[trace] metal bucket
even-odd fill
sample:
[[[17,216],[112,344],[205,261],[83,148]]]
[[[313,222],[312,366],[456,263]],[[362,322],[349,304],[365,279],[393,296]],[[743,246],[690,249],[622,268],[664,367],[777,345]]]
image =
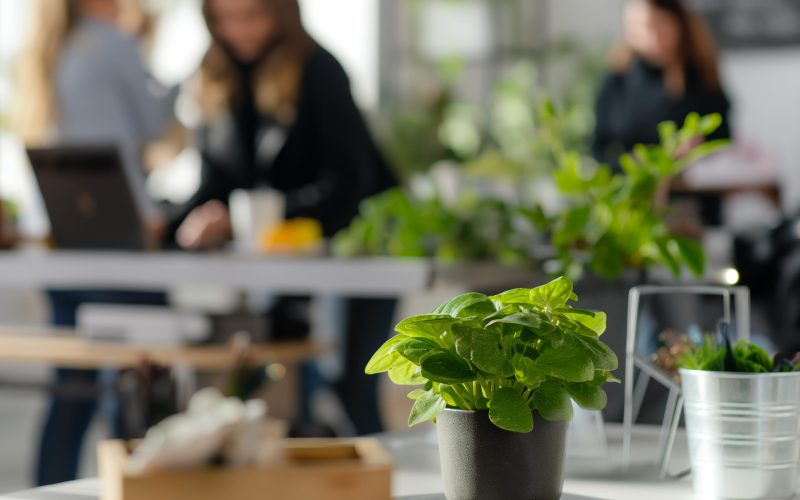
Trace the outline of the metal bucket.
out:
[[[797,487],[800,453],[800,373],[780,373],[758,374],[710,372],[681,369],[681,373],[688,439],[695,491],[699,499],[781,499],[794,497]]]

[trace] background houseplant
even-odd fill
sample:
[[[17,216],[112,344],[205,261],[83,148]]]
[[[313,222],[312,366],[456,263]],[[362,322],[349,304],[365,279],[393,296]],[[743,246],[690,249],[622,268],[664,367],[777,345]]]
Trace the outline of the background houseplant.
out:
[[[793,498],[796,492],[798,463],[800,452],[800,366],[796,360],[773,359],[758,345],[741,341],[732,347],[724,334],[724,342],[719,346],[711,339],[689,351],[680,361],[680,372],[686,408],[686,423],[696,495],[702,498],[734,498],[738,499]]]
[[[415,400],[408,422],[412,425],[438,418],[443,477],[448,498],[559,498],[562,480],[561,471],[566,423],[572,416],[572,400],[584,408],[601,409],[607,404],[603,384],[614,379],[610,372],[617,368],[617,357],[599,338],[605,329],[605,314],[573,308],[567,302],[577,300],[570,280],[562,277],[543,286],[531,289],[515,289],[490,297],[477,293],[460,295],[436,308],[432,314],[411,317],[396,325],[397,335],[388,340],[373,356],[365,370],[369,375],[386,372],[395,384],[420,386],[408,395]],[[510,464],[509,457],[515,457],[522,463]],[[470,447],[472,452],[464,453],[464,447]]]
[[[721,124],[721,116],[690,114],[681,127],[671,121],[660,125],[661,144],[648,146],[640,145],[620,158],[621,171],[615,173],[609,165],[597,165],[558,137],[558,126],[549,135],[539,131],[539,142],[546,143],[547,156],[557,165],[553,174],[560,206],[553,209],[523,191],[507,198],[461,190],[456,200],[446,200],[437,193],[421,196],[411,191],[396,189],[363,202],[359,215],[350,226],[336,235],[333,245],[334,254],[345,257],[385,255],[397,257],[435,257],[444,262],[471,260],[497,260],[508,264],[534,263],[543,256],[534,254],[532,244],[543,237],[553,249],[557,266],[556,275],[562,274],[574,279],[582,277],[586,269],[605,280],[616,280],[626,270],[665,266],[677,277],[684,268],[701,277],[705,266],[705,256],[702,245],[672,229],[666,221],[669,210],[667,195],[669,182],[695,162],[721,149],[728,141],[701,142],[702,138],[712,134]],[[494,174],[515,186],[524,185],[526,166],[515,175],[504,176],[503,162],[483,161],[495,154],[488,150],[483,160],[477,158],[464,165],[465,176]],[[541,112],[548,117],[543,123],[557,124],[563,121],[556,109],[545,103]]]
[[[348,228],[337,234],[332,243],[334,253],[339,256],[350,257],[363,255],[405,257],[433,257],[444,263],[472,260],[496,260],[505,264],[527,265],[534,261],[530,245],[536,238],[536,231],[517,210],[516,206],[497,199],[480,198],[463,192],[456,200],[448,203],[435,193],[427,197],[417,196],[401,188],[395,188],[367,200],[362,205],[360,214]]]
[[[696,241],[676,233],[665,221],[669,211],[667,196],[670,181],[695,162],[717,151],[729,143],[724,140],[701,142],[702,138],[709,136],[721,125],[721,117],[715,114],[702,117],[692,112],[680,128],[674,122],[663,122],[659,128],[661,143],[653,146],[637,145],[633,152],[620,156],[621,171],[615,172],[607,165],[596,165],[574,152],[563,153],[559,167],[555,173],[556,184],[566,203],[566,207],[549,216],[542,210],[529,213],[538,228],[551,231],[550,241],[555,249],[561,272],[574,278],[580,277],[585,267],[598,276],[608,279],[616,279],[627,269],[643,269],[654,266],[666,266],[677,277],[685,266],[696,276],[702,276],[706,259],[701,245]]]

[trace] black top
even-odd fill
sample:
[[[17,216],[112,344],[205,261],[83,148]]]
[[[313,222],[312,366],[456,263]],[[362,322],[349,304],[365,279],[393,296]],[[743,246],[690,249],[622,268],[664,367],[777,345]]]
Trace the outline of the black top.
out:
[[[200,187],[172,226],[174,230],[192,208],[214,199],[226,203],[232,190],[268,187],[283,192],[286,197],[286,218],[309,217],[321,222],[326,236],[330,236],[350,223],[363,199],[393,186],[395,180],[375,144],[365,122],[352,97],[347,75],[336,59],[322,48],[316,48],[308,58],[303,72],[295,121],[287,128],[272,117],[260,115],[256,110],[254,89],[250,86],[231,104],[233,112],[199,129],[198,144],[202,160]],[[238,65],[243,81],[252,81],[252,67]]]
[[[723,90],[713,92],[706,89],[696,70],[688,68],[686,72],[686,81],[684,97],[677,99],[669,95],[665,87],[662,70],[637,59],[624,73],[615,73],[607,77],[601,86],[596,105],[596,116],[597,120],[592,150],[596,160],[618,167],[618,158],[623,153],[631,151],[636,144],[650,145],[659,143],[658,124],[664,121],[673,121],[681,125],[689,113],[696,112],[702,115],[721,113],[724,123],[710,139],[730,138],[728,115],[730,104]]]
[[[258,144],[259,130],[262,125],[256,103],[255,90],[253,84],[241,85],[241,91],[236,101],[232,103],[233,118],[239,141],[239,146],[242,152],[244,165],[248,166],[255,173],[256,155]],[[239,73],[240,81],[245,82],[252,82],[257,68],[257,64],[235,62]]]

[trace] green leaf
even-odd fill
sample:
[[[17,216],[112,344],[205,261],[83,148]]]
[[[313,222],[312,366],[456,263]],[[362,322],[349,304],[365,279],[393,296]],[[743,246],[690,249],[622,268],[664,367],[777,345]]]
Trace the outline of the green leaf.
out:
[[[455,338],[456,352],[462,357],[472,362],[479,370],[502,377],[508,377],[513,375],[513,369],[500,344],[500,338],[492,333],[481,328],[464,324],[453,325],[452,332]]]
[[[605,408],[607,404],[607,396],[604,390],[598,384],[588,383],[568,383],[566,386],[567,391],[574,401],[580,406],[586,409],[595,410],[601,410]]]
[[[612,371],[618,369],[618,358],[612,349],[596,337],[577,334],[565,337],[564,344],[580,346],[584,357],[590,359],[596,370]],[[571,380],[574,382],[581,382],[578,380]]]
[[[602,335],[606,329],[607,319],[606,313],[602,312],[596,312],[574,308],[564,308],[566,309],[556,311],[561,315],[587,328],[592,331],[598,336]]]
[[[545,379],[545,375],[536,368],[536,365],[532,359],[517,353],[512,359],[512,363],[516,380],[530,388],[538,388]]]
[[[573,292],[573,285],[572,281],[565,277],[560,277],[547,284],[530,290],[530,302],[548,309],[554,309],[564,305],[570,300],[577,300],[577,296]]]
[[[388,376],[393,383],[397,385],[408,386],[413,386],[425,384],[426,379],[422,377],[420,367],[413,363],[405,359],[401,358],[388,372]]]
[[[443,332],[447,331],[453,324],[461,321],[446,315],[432,315],[422,315],[410,317],[400,322],[395,328],[398,333],[403,334],[409,337],[423,338],[427,338],[438,343]]]
[[[453,317],[466,318],[477,316],[482,316],[494,313],[496,310],[492,301],[484,294],[473,292],[460,295],[441,305],[434,310],[432,314],[448,315]]]
[[[506,324],[522,327],[531,331],[536,336],[546,336],[555,331],[556,327],[549,322],[545,316],[529,311],[522,311],[488,322],[487,327]]]
[[[679,254],[679,249],[673,240],[667,238],[663,238],[655,241],[656,246],[664,262],[675,277],[680,277],[681,266],[676,254]]]
[[[449,384],[467,382],[474,380],[477,375],[473,368],[467,361],[451,351],[447,351],[442,349],[442,350],[432,352],[425,356],[421,361],[421,370],[422,376],[432,381]]]
[[[724,139],[717,139],[702,143],[695,147],[683,157],[680,159],[679,164],[680,168],[683,169],[717,152],[730,146],[730,140]]]
[[[530,304],[530,289],[524,288],[517,288],[509,290],[497,295],[490,297],[491,300],[500,304],[505,305],[519,304],[528,305]]]
[[[619,245],[615,242],[613,237],[609,235],[604,235],[597,243],[594,248],[594,252],[591,257],[590,267],[595,272],[601,276],[610,279],[616,279],[624,271],[626,263],[625,261],[626,257],[624,252],[620,251]]]
[[[762,347],[754,343],[741,340],[733,347],[733,354],[739,371],[753,372],[757,373],[766,372],[771,372],[774,367],[774,360]]]
[[[680,131],[679,132],[684,140],[686,139],[690,139],[701,134],[700,125],[700,116],[697,112],[692,112],[687,115]]]
[[[722,116],[718,113],[714,113],[705,116],[701,118],[699,129],[704,136],[710,136],[719,129],[723,122]]]
[[[590,355],[582,344],[573,340],[579,337],[588,338],[577,335],[568,335],[560,345],[544,350],[534,362],[537,371],[545,375],[571,382],[585,382],[593,379],[595,366]]]
[[[408,338],[403,335],[396,335],[385,342],[373,355],[365,368],[365,374],[376,374],[385,372],[392,368],[402,357],[395,350],[396,346]]]
[[[697,277],[702,277],[705,267],[705,255],[703,247],[696,241],[681,237],[674,237],[673,240],[677,246],[682,259],[693,274]]]
[[[535,408],[544,419],[550,421],[567,421],[571,420],[573,413],[571,398],[561,384],[555,381],[548,381],[544,383],[534,392],[532,397]]]
[[[413,406],[409,416],[408,425],[412,426],[432,420],[438,416],[445,408],[446,404],[443,398],[433,390],[429,390],[418,398]]]
[[[418,399],[426,393],[426,391],[422,389],[415,389],[407,394],[408,399],[416,400]]]
[[[672,151],[677,147],[676,139],[675,136],[677,132],[677,126],[675,122],[669,121],[659,123],[658,129],[661,142],[667,150]]]
[[[432,351],[441,348],[439,344],[427,338],[408,338],[396,345],[394,350],[402,356],[413,363],[419,365],[421,358],[428,353]]]
[[[439,393],[449,407],[462,409],[467,410],[470,408],[464,408],[458,401],[458,396],[453,386],[444,384],[439,384]]]
[[[556,238],[555,244],[567,244],[575,238],[585,234],[587,224],[590,222],[592,214],[592,207],[588,205],[584,206],[578,206],[567,210],[564,215],[562,224]]]
[[[533,431],[533,422],[532,413],[527,403],[519,392],[511,388],[501,388],[494,392],[489,405],[489,419],[498,427],[508,431],[522,433],[527,433]]]

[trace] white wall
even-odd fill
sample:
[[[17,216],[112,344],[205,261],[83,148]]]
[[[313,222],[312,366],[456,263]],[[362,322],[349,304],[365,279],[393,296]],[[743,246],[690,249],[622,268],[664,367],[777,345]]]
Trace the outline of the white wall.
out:
[[[800,47],[793,49],[762,51],[732,52],[723,56],[722,64],[726,85],[734,103],[734,128],[736,136],[765,148],[775,155],[782,170],[784,190],[784,208],[792,212],[800,206]]]
[[[338,58],[350,76],[351,84],[356,100],[362,107],[371,109],[377,107],[378,93],[378,0],[300,0],[305,25],[312,36]]]
[[[625,0],[546,0],[541,2],[546,8],[548,12],[548,34],[557,38],[565,36],[573,37],[585,42],[608,42],[614,39],[621,30],[621,14]]]

